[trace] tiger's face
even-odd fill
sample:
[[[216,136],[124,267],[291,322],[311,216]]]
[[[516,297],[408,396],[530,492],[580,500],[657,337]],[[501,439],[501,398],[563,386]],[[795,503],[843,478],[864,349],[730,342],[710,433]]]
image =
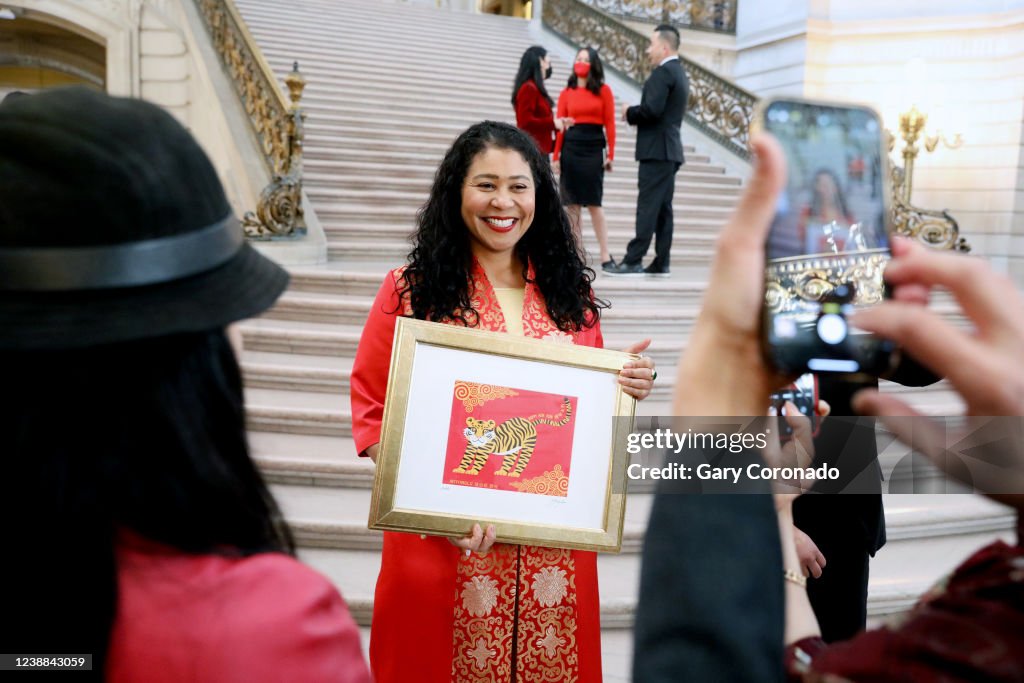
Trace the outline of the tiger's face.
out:
[[[480,420],[470,417],[466,421],[467,427],[464,431],[464,435],[471,446],[478,447],[487,446],[495,437],[495,420]]]

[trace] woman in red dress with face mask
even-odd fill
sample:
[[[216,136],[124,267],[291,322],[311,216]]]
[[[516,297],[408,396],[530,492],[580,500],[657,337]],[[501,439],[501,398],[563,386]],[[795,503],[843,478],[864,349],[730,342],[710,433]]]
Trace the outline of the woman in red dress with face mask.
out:
[[[552,110],[553,102],[546,90],[544,83],[552,74],[552,68],[545,48],[536,45],[528,48],[523,54],[514,84],[511,101],[516,110],[516,126],[528,133],[534,139],[542,153],[549,154],[553,151],[555,130],[562,131],[565,124],[571,125],[571,121],[564,118],[555,119]]]
[[[556,171],[560,171],[560,184],[564,203],[571,218],[578,239],[582,245],[581,224],[581,207],[587,205],[598,241],[602,267],[614,266],[608,247],[606,219],[602,208],[604,171],[612,171],[615,143],[615,106],[611,89],[604,82],[603,67],[597,51],[589,46],[578,51],[568,84],[559,97],[556,120],[565,117],[572,120],[573,124],[557,135],[553,157]]]

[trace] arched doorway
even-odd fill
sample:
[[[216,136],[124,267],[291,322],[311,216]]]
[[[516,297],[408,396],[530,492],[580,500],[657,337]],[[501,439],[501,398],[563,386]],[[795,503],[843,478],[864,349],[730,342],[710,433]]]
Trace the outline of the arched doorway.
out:
[[[80,84],[107,91],[107,51],[104,44],[56,18],[40,12],[5,5],[0,1],[0,97],[13,90],[31,91],[63,85]]]

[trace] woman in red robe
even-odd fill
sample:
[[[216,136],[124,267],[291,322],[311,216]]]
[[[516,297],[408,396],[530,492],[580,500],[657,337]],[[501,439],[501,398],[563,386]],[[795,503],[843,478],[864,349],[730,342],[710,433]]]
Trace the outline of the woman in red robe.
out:
[[[387,274],[371,310],[359,344],[351,378],[353,436],[360,456],[376,457],[396,319],[402,316],[597,347],[603,346],[598,314],[606,304],[592,295],[593,272],[583,264],[547,160],[526,133],[506,124],[485,122],[472,126],[458,138],[439,166],[428,203],[420,210],[410,263]],[[474,533],[460,540],[385,532],[381,572],[376,587],[370,649],[372,671],[378,683],[421,681],[601,681],[599,603],[595,553],[495,543],[494,528],[474,526]],[[643,357],[625,367],[618,378],[625,391],[640,399],[649,395],[654,375],[653,361]],[[650,343],[646,340],[626,350],[639,353]]]
[[[546,89],[544,81],[552,75],[552,67],[546,49],[538,44],[530,47],[523,53],[512,90],[511,103],[515,109],[517,126],[529,134],[535,141],[540,151],[546,155],[552,153],[555,131],[562,131],[573,124],[573,119],[566,117],[555,118],[553,114],[553,101]]]

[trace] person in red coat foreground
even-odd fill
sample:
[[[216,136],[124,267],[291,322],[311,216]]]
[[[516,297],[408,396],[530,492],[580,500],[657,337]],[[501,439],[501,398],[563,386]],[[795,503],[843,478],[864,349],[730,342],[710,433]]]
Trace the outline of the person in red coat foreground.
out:
[[[616,138],[614,98],[611,89],[604,82],[603,66],[597,51],[587,46],[577,53],[568,85],[560,94],[557,107],[558,116],[571,118],[575,124],[557,135],[553,159],[556,171],[560,171],[560,188],[578,238],[582,244],[581,223],[581,206],[587,206],[598,242],[602,267],[611,267],[615,265],[609,253],[606,218],[602,207],[604,172],[612,170]]]
[[[931,251],[907,240],[895,239],[884,279],[893,287],[893,299],[855,314],[851,322],[858,328],[894,340],[934,374],[947,377],[967,406],[966,432],[952,434],[893,395],[869,389],[855,395],[852,406],[862,414],[877,416],[894,434],[931,458],[941,469],[972,484],[977,491],[1011,507],[1017,516],[1017,544],[998,541],[976,551],[900,618],[841,642],[825,645],[809,601],[793,534],[792,501],[810,482],[794,481],[776,489],[774,501],[767,495],[676,495],[664,481],[655,498],[645,543],[637,617],[633,680],[639,683],[680,680],[809,681],[1020,681],[1024,665],[1024,535],[1024,363],[1024,300],[1012,281],[978,259]],[[702,311],[679,364],[673,413],[682,416],[764,415],[770,392],[781,380],[763,361],[759,332],[764,282],[764,244],[785,177],[785,161],[778,144],[766,135],[751,140],[757,166],[735,214],[722,230]],[[772,467],[804,466],[812,461],[808,423],[794,408],[787,417],[798,436],[787,449],[765,448],[765,464]],[[923,305],[936,287],[950,291],[975,329],[961,329]]]
[[[606,304],[594,298],[590,285],[595,273],[585,267],[546,158],[525,133],[504,123],[483,122],[466,129],[446,154],[436,174],[430,198],[420,212],[409,264],[387,274],[372,307],[359,344],[351,376],[353,434],[359,454],[376,458],[396,320],[401,316],[565,343],[602,347],[599,312]],[[371,669],[377,683],[407,683],[411,681],[568,681],[594,683],[601,681],[599,604],[596,559],[594,552],[502,544],[491,525],[485,529],[466,521],[473,534],[459,540],[385,531],[382,564],[375,595],[370,648]],[[625,391],[639,399],[647,398],[653,385],[654,363],[646,357],[627,363],[618,380]],[[637,354],[650,344],[647,339],[626,350]]]
[[[117,683],[329,681],[339,683],[369,683],[358,630],[340,595],[327,579],[295,560],[292,536],[248,451],[241,373],[224,327],[267,310],[287,285],[287,273],[249,247],[210,161],[177,119],[153,104],[74,87],[50,90],[0,103],[0,350],[4,359],[4,387],[18,398],[2,411],[5,490],[0,499],[5,541],[19,556],[0,562],[1,642],[8,653],[91,654],[94,679]]]
[[[555,132],[560,131],[572,125],[573,121],[570,117],[553,118],[553,102],[546,89],[544,81],[552,76],[552,67],[545,48],[541,46],[530,46],[522,56],[512,91],[511,101],[516,113],[516,125],[532,137],[543,154],[550,154],[553,149]]]

